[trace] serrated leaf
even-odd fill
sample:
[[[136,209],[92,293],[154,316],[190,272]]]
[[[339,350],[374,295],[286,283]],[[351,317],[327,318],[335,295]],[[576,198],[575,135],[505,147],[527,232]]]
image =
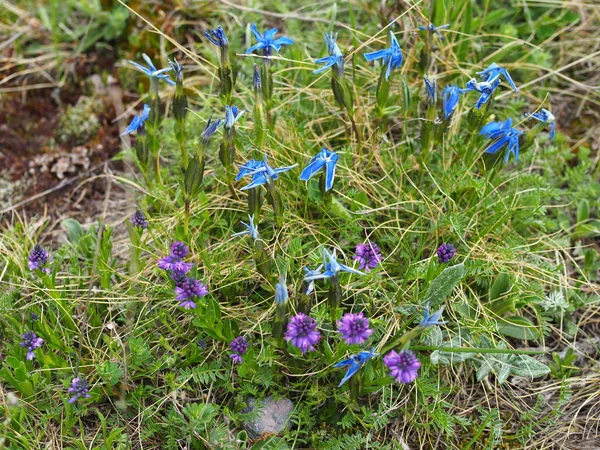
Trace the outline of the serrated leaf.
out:
[[[432,309],[434,310],[438,308],[441,304],[452,292],[455,286],[464,278],[466,271],[464,264],[458,264],[453,266],[445,268],[432,282],[428,290],[425,298],[423,302],[425,303],[429,302]]]

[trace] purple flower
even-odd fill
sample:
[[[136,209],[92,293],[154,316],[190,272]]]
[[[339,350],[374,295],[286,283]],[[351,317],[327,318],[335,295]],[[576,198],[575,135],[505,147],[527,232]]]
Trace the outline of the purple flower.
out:
[[[309,350],[314,350],[314,346],[318,343],[321,338],[320,332],[316,329],[317,325],[313,318],[302,313],[299,313],[295,316],[290,318],[285,335],[286,341],[290,342],[291,340],[292,345],[300,349],[304,353]]]
[[[31,271],[38,269],[44,273],[49,274],[50,270],[46,265],[52,261],[52,256],[37,243],[32,250],[29,256],[28,261],[28,266]]]
[[[174,242],[171,246],[171,251],[169,255],[160,259],[158,262],[158,267],[163,270],[186,273],[190,271],[194,264],[181,261],[189,252],[189,248],[182,242]]]
[[[341,320],[337,321],[338,330],[345,342],[350,345],[364,343],[370,336],[373,332],[373,329],[369,328],[369,320],[361,312],[357,314],[349,313],[344,314]]]
[[[146,229],[148,226],[148,222],[143,212],[139,210],[136,210],[134,214],[130,217],[130,221],[134,226],[142,229]]]
[[[355,260],[359,261],[359,269],[363,269],[367,272],[376,267],[382,258],[379,247],[376,244],[368,242],[367,244],[358,244],[355,249],[356,253]]]
[[[234,364],[241,364],[243,360],[242,356],[246,353],[249,345],[248,342],[244,336],[239,336],[232,341],[231,340],[230,346],[235,353],[230,354],[229,356]]]
[[[180,301],[180,306],[186,309],[195,309],[196,303],[192,300],[205,296],[209,293],[207,286],[203,284],[199,281],[189,276],[186,280],[181,282],[175,289],[176,299]]]
[[[71,385],[68,389],[69,394],[74,394],[74,396],[70,398],[69,403],[74,403],[80,398],[90,398],[89,391],[88,382],[82,378],[77,377],[72,379]]]
[[[452,258],[455,255],[456,251],[455,247],[451,244],[443,244],[437,249],[437,253],[438,259],[440,264],[449,262]]]
[[[174,282],[176,287],[180,287],[184,285],[187,281],[187,277],[186,272],[174,271],[171,273],[171,277]]]
[[[396,351],[393,350],[383,357],[383,362],[390,370],[390,374],[397,382],[404,383],[409,383],[415,380],[418,376],[418,369],[420,368],[421,364],[413,352],[409,350],[402,350],[399,355]]]
[[[44,341],[42,338],[38,337],[36,333],[32,331],[27,331],[22,336],[23,341],[19,343],[22,348],[27,348],[28,351],[26,357],[27,360],[34,360],[35,356],[34,350],[42,345]]]

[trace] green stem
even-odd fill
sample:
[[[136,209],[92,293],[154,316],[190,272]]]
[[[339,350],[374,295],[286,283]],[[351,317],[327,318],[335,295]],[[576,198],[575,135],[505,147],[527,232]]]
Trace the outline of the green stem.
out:
[[[492,348],[475,348],[453,347],[437,346],[418,345],[410,347],[412,350],[423,351],[435,351],[435,350],[454,353],[470,353],[493,354],[512,354],[535,355],[544,354],[548,352],[535,350],[514,349]]]

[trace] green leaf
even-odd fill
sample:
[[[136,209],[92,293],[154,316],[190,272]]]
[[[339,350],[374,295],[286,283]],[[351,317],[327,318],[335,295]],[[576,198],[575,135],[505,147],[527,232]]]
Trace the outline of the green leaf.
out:
[[[437,309],[452,292],[455,286],[464,278],[466,271],[464,264],[459,264],[445,268],[433,281],[429,287],[425,298],[424,303],[430,302],[432,309]]]
[[[541,335],[541,330],[532,323],[531,321],[524,317],[520,316],[510,316],[505,318],[501,318],[497,320],[497,331],[502,334],[508,336],[518,339],[529,340],[537,339]]]
[[[492,302],[502,297],[506,296],[510,289],[511,288],[510,277],[507,273],[501,273],[495,280],[490,290],[489,295],[489,301]]]
[[[68,218],[62,221],[62,226],[66,229],[69,241],[75,245],[79,240],[85,233],[80,223],[76,219]]]
[[[543,363],[527,355],[511,355],[508,361],[512,374],[525,377],[535,378],[543,376],[549,373],[550,369]]]
[[[99,375],[104,382],[108,383],[112,386],[118,383],[123,374],[123,370],[121,369],[119,365],[111,361],[105,361],[103,364],[96,365],[97,371]]]

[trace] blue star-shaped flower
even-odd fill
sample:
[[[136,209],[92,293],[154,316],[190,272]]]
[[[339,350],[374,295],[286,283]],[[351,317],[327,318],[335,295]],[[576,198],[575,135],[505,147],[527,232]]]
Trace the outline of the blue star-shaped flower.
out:
[[[379,59],[383,59],[383,64],[387,64],[387,68],[385,76],[387,81],[388,80],[392,70],[401,67],[403,60],[403,56],[398,42],[392,31],[390,31],[390,36],[391,44],[389,48],[364,54],[365,59],[368,61],[373,61]]]
[[[255,240],[259,239],[259,233],[257,228],[255,227],[254,222],[254,216],[250,215],[249,216],[249,223],[241,222],[247,229],[241,232],[236,233],[231,236],[235,237],[247,235],[251,237],[254,241]]]
[[[151,110],[147,104],[144,104],[143,110],[139,115],[135,116],[125,130],[121,135],[121,136],[129,134],[135,131],[141,127],[148,118]]]
[[[262,49],[265,56],[270,56],[272,50],[279,52],[282,45],[289,45],[293,44],[293,40],[284,36],[274,39],[275,34],[279,31],[275,27],[264,32],[264,35],[259,32],[258,31],[255,24],[251,24],[251,29],[258,43],[246,50],[246,55],[258,50]]]
[[[337,34],[332,34],[324,33],[327,49],[329,56],[321,58],[315,60],[315,63],[320,64],[324,64],[324,66],[320,68],[313,71],[314,74],[318,74],[323,72],[330,67],[336,66],[335,67],[338,74],[342,74],[344,71],[344,57],[336,42]]]
[[[550,139],[554,139],[556,131],[556,127],[555,118],[552,113],[545,109],[541,109],[541,110],[535,113],[531,114],[527,113],[527,117],[531,117],[546,124],[550,124],[551,128],[549,135]]]
[[[367,362],[374,357],[378,356],[378,354],[374,352],[374,347],[370,351],[361,351],[360,353],[352,355],[347,359],[341,361],[335,364],[334,367],[339,368],[344,367],[348,367],[347,371],[345,375],[342,379],[338,387],[340,387],[347,381]]]
[[[235,106],[225,106],[226,109],[224,125],[226,129],[231,129],[233,126],[245,112],[244,110],[240,110]]]
[[[441,308],[433,314],[430,314],[430,310],[429,303],[427,303],[425,309],[424,317],[422,321],[421,321],[419,325],[424,328],[432,327],[438,325],[442,325],[446,323],[446,322],[440,320],[443,312],[444,307]]]
[[[300,180],[307,181],[317,172],[323,168],[325,169],[325,188],[327,192],[332,189],[334,181],[336,165],[339,157],[336,153],[331,151],[326,148],[322,148],[322,150],[310,160],[307,166],[303,170],[300,176]]]
[[[208,30],[204,32],[205,37],[212,43],[217,46],[222,48],[228,46],[229,42],[221,26],[216,27],[218,28],[212,30]]]
[[[514,91],[518,93],[518,89],[515,84],[507,70],[501,67],[495,63],[492,63],[488,68],[482,71],[477,73],[482,76],[486,82],[492,82],[501,76],[507,81]]]
[[[240,167],[240,170],[236,178],[238,180],[247,175],[252,175],[251,183],[240,189],[243,190],[251,189],[277,179],[280,173],[287,171],[297,166],[297,164],[290,166],[273,169],[268,165],[267,158],[265,155],[263,162],[259,162],[255,160],[251,160],[246,164]]]
[[[420,26],[418,27],[420,31],[427,31],[432,34],[434,33],[438,35],[438,37],[442,40],[444,40],[444,38],[440,32],[438,31],[442,29],[448,28],[450,24],[445,24],[437,27],[432,23],[431,23],[427,26]]]
[[[323,262],[321,267],[315,271],[316,273],[307,274],[304,279],[306,281],[312,281],[320,279],[333,278],[338,272],[346,272],[360,275],[364,275],[364,273],[352,268],[339,263],[336,256],[336,250],[331,253],[325,248],[322,249],[322,260]],[[326,270],[323,273],[319,273],[322,267]]]
[[[461,94],[463,90],[453,85],[449,85],[442,91],[443,107],[446,119],[449,118],[456,108]]]
[[[277,305],[282,305],[288,302],[289,297],[288,290],[286,284],[286,280],[284,276],[281,276],[278,282],[275,287],[274,299]]]
[[[211,136],[215,134],[217,130],[224,122],[224,120],[220,119],[212,120],[212,116],[208,121],[205,127],[205,128],[201,134],[202,139],[206,140],[210,139]]]
[[[504,158],[504,162],[507,163],[512,153],[515,153],[515,162],[518,162],[519,152],[519,139],[523,132],[512,127],[512,119],[508,118],[505,122],[491,122],[485,125],[480,131],[480,135],[496,141],[486,148],[485,152],[491,154],[496,154],[502,147],[507,146],[507,150]]]
[[[152,61],[146,54],[142,54],[143,59],[144,59],[148,66],[149,67],[145,67],[133,61],[127,61],[133,66],[140,71],[144,73],[151,78],[161,79],[171,85],[175,85],[175,82],[170,79],[165,73],[171,71],[172,69],[171,67],[157,70]]]
[[[466,84],[466,89],[463,90],[463,92],[468,91],[475,91],[481,93],[480,97],[476,103],[475,108],[480,109],[490,99],[492,94],[499,85],[500,83],[500,78],[496,78],[491,81],[478,82],[474,79],[469,80]]]

